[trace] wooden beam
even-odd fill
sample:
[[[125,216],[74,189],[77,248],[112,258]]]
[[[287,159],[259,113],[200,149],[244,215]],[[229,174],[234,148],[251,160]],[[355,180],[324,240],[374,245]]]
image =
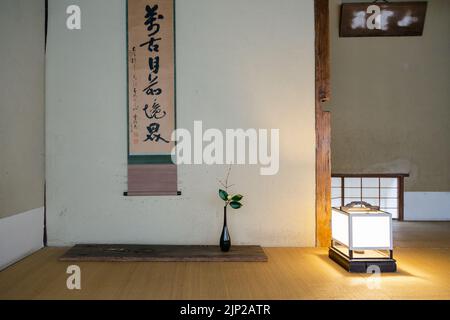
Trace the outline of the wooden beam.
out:
[[[348,178],[349,177],[353,177],[362,178],[360,177],[367,178],[394,178],[401,177],[405,178],[410,176],[409,174],[401,173],[332,173],[332,177],[340,178],[344,177]]]
[[[316,71],[316,96],[319,102],[325,102],[330,100],[331,96],[330,82],[331,78],[330,53],[330,38],[329,5],[329,0],[315,0],[315,35]],[[315,106],[322,111],[320,103]]]
[[[330,100],[331,93],[330,84],[330,57],[329,4],[329,0],[315,0],[315,45],[316,61],[315,65],[316,75],[316,158],[316,245],[319,247],[329,246],[331,242],[331,116],[329,112],[323,112],[322,103]]]

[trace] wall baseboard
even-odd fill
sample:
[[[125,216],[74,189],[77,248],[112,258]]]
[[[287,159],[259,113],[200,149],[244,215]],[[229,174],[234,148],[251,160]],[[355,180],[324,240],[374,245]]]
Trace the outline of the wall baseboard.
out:
[[[35,252],[43,247],[44,213],[44,207],[41,207],[6,218],[0,219],[0,270],[5,268],[31,254]]]
[[[450,192],[405,192],[405,196],[404,200],[405,204],[404,211],[405,211],[404,218],[405,221],[450,221]]]

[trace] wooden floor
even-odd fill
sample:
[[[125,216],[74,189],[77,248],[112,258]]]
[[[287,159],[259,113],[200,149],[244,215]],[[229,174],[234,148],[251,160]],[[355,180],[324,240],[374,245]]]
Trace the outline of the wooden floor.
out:
[[[396,248],[395,255],[399,268],[399,273],[382,275],[378,282],[368,275],[348,274],[328,258],[326,249],[306,248],[264,248],[269,258],[269,263],[207,263],[185,262],[138,263],[134,262],[102,263],[89,262],[79,263],[82,273],[82,289],[78,291],[71,291],[66,288],[66,268],[71,264],[66,262],[58,262],[58,258],[65,252],[66,248],[46,248],[10,267],[0,273],[0,299],[270,299],[450,299],[450,223],[421,224],[407,223],[396,226],[396,238],[400,239],[400,247]],[[433,245],[424,247],[423,242],[429,242]],[[440,240],[436,238],[436,234],[442,234]],[[412,248],[419,245],[423,245],[419,248]]]

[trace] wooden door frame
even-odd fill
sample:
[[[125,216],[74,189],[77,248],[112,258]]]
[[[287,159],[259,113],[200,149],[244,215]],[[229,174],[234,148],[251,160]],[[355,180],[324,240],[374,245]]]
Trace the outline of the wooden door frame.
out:
[[[331,95],[330,80],[330,37],[329,0],[314,0],[315,27],[315,117],[316,125],[315,129],[316,133],[316,199],[315,203],[316,217],[316,246],[321,247],[326,247],[330,245],[331,241],[331,116],[330,112],[323,111],[322,103],[330,100]]]

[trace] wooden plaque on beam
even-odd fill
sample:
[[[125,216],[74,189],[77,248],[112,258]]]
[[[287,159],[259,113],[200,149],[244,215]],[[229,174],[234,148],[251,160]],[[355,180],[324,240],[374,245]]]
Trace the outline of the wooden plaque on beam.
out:
[[[382,37],[405,36],[422,36],[423,32],[427,8],[427,2],[367,2],[363,3],[342,3],[341,12],[340,37]]]

